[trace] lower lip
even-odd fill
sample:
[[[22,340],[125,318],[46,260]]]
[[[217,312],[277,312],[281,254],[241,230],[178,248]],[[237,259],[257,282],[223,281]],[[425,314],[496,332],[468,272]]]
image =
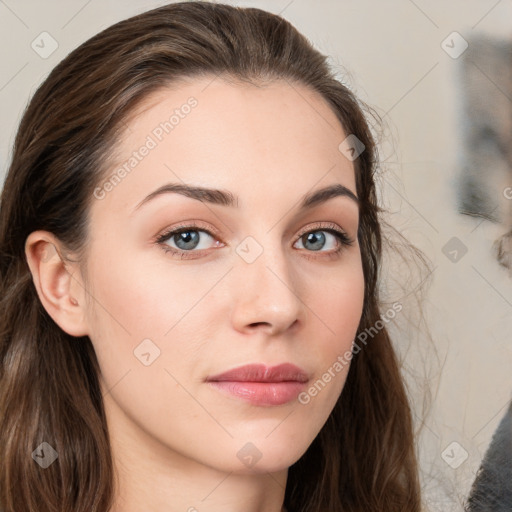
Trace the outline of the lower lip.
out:
[[[230,394],[257,405],[281,405],[296,399],[298,395],[304,388],[306,384],[296,381],[274,382],[256,382],[234,381],[209,381],[208,383],[222,392]]]

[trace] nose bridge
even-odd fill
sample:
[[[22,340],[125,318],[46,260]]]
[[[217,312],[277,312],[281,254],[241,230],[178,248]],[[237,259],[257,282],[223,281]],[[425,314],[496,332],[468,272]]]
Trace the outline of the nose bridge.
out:
[[[297,277],[294,272],[286,249],[283,245],[281,239],[276,236],[277,230],[262,235],[248,236],[243,239],[236,248],[235,272],[233,276],[236,292],[234,299],[236,303],[234,319],[240,329],[255,323],[266,323],[272,326],[273,331],[284,329],[294,323],[301,313],[302,303],[298,295],[298,288]]]

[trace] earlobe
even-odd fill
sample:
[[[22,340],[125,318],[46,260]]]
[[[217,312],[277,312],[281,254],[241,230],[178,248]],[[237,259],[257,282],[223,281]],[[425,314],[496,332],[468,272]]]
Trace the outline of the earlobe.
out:
[[[77,265],[63,260],[61,245],[54,235],[46,231],[34,231],[27,238],[25,244],[25,254],[35,287],[42,305],[59,327],[72,336],[84,336],[88,334],[85,311],[84,291]]]

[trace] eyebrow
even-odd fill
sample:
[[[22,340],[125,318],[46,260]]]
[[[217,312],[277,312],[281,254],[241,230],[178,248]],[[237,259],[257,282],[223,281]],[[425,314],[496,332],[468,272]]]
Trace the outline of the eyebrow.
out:
[[[238,207],[239,198],[226,190],[216,189],[185,184],[173,183],[168,183],[158,188],[147,196],[134,208],[133,212],[156,197],[170,193],[176,193],[199,201],[217,205],[232,207]],[[334,184],[312,192],[303,196],[299,208],[300,210],[307,209],[324,202],[332,198],[340,196],[349,198],[356,202],[359,208],[360,202],[357,196],[348,188],[341,184]]]

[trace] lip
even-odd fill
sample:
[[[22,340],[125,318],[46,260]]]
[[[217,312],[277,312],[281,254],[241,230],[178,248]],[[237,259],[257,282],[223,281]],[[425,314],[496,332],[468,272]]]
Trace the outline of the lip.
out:
[[[209,377],[205,380],[210,381],[228,381],[251,382],[282,382],[286,381],[307,382],[308,376],[305,371],[297,366],[290,363],[285,363],[270,367],[263,364],[250,364],[231,369],[226,372]]]
[[[281,405],[295,399],[304,388],[309,379],[305,371],[289,362],[275,366],[269,367],[263,364],[251,364],[235,368],[223,373],[207,377],[206,382],[216,389],[224,393],[232,395],[256,405]]]

